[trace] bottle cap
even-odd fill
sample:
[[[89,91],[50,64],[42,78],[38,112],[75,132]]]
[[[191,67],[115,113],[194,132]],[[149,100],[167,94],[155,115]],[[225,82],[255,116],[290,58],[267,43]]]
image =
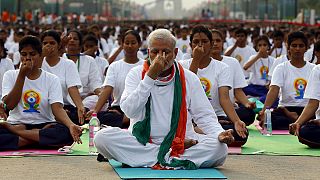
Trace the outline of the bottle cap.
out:
[[[92,117],[97,117],[97,113],[92,113]]]

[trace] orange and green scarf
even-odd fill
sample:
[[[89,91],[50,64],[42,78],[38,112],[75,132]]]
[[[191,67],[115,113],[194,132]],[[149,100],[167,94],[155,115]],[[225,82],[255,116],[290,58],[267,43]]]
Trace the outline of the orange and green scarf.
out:
[[[171,147],[171,151],[170,155],[173,157],[178,157],[184,153],[184,142],[186,130],[187,115],[186,98],[186,83],[185,78],[184,71],[181,65],[177,63],[174,63],[174,68],[176,69],[174,77],[174,93],[173,108],[171,117],[171,121],[170,130],[164,139],[160,146],[159,152],[157,158],[161,166],[166,167],[182,167],[185,169],[197,169],[196,165],[190,160],[181,160],[174,158],[170,161],[172,162],[168,163],[163,159]],[[132,133],[141,144],[146,145],[150,140],[150,133],[151,129],[150,122],[150,117],[151,95],[150,95],[146,104],[145,118],[141,121],[134,124]],[[142,75],[142,79],[144,78],[145,74],[149,69],[149,62],[145,61],[143,68]]]

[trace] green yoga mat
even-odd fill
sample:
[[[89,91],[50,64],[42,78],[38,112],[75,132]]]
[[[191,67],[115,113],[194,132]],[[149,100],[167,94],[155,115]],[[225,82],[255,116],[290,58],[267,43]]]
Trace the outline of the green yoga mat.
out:
[[[277,155],[292,155],[315,156],[320,156],[320,149],[312,149],[307,146],[302,144],[299,142],[297,137],[292,135],[279,135],[265,136],[260,133],[252,124],[248,129],[249,129],[249,135],[247,143],[242,147],[242,154],[254,154]]]
[[[78,155],[80,156],[89,155],[89,145],[88,147],[89,141],[89,136],[88,131],[84,131],[81,137],[82,143],[83,144],[78,144],[74,145],[74,147],[72,149],[72,153],[68,153],[67,155],[72,155],[76,156]]]
[[[150,168],[122,168],[121,166],[122,164],[116,161],[112,160],[110,160],[110,164],[114,169],[121,179],[161,179],[159,178],[175,179],[179,178],[180,179],[194,179],[192,178],[201,179],[226,179],[226,178],[221,172],[216,169],[212,168],[199,169],[195,170],[153,170]]]

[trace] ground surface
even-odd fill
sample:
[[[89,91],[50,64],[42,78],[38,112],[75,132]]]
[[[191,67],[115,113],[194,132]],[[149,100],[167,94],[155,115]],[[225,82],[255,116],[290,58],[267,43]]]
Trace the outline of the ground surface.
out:
[[[17,179],[30,180],[28,179],[37,180],[39,179],[44,180],[59,179],[74,180],[90,179],[99,180],[107,180],[120,179],[109,164],[105,163],[98,163],[94,157],[86,156],[73,157],[63,156],[55,156],[53,157],[36,157],[14,158],[0,158],[0,179],[6,180]],[[227,160],[224,166],[219,168],[229,180],[235,180],[296,180],[313,180],[320,179],[320,173],[319,169],[320,161],[320,157],[294,156],[275,156],[253,155],[230,155]]]

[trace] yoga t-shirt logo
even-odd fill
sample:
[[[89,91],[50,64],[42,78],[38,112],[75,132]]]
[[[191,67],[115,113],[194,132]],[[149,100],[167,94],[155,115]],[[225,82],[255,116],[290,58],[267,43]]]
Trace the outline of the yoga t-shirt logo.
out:
[[[207,78],[201,77],[200,79],[201,83],[206,95],[209,100],[213,100],[212,99],[211,91],[210,90],[212,86],[211,87],[211,83]]]
[[[294,87],[296,91],[296,95],[295,99],[303,99],[305,89],[307,85],[307,81],[305,79],[301,78],[296,78],[298,79],[295,79],[294,83]]]
[[[269,70],[267,66],[261,66],[260,69],[261,79],[266,80],[268,80],[268,74]]]
[[[235,56],[235,57],[239,62],[239,63],[243,60],[242,56],[238,54],[238,55]]]
[[[24,92],[22,98],[23,96],[23,108],[26,109],[22,111],[24,112],[35,112],[40,113],[39,111],[39,107],[41,99],[41,97],[39,93],[33,90],[28,90]]]
[[[187,53],[187,50],[188,46],[184,44],[182,47],[182,51],[183,53]]]

